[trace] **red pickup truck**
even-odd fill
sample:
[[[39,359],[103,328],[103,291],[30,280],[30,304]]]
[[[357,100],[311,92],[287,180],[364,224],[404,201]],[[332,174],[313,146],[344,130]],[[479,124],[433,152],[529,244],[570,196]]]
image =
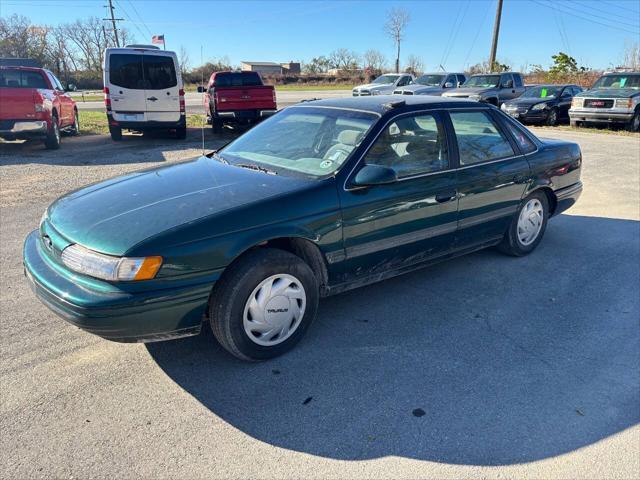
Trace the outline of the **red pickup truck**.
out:
[[[16,66],[18,67],[0,67],[0,138],[8,140],[35,138],[42,138],[47,149],[57,149],[60,145],[61,132],[67,132],[71,134],[77,134],[79,130],[79,124],[76,104],[65,92],[59,81],[50,71],[40,68]]]
[[[223,71],[212,74],[206,87],[198,86],[198,92],[205,93],[204,100],[204,107],[214,132],[220,132],[225,123],[246,124],[256,123],[277,112],[275,88],[272,86],[264,85],[260,76],[257,72],[244,71],[240,72]]]

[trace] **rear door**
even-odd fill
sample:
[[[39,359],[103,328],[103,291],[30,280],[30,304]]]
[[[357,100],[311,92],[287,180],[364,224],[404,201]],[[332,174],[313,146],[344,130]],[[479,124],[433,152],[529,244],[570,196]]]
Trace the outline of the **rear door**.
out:
[[[455,242],[460,246],[470,246],[496,239],[504,234],[521,201],[529,175],[529,164],[525,157],[520,154],[516,145],[488,109],[466,109],[458,111],[450,111],[449,115],[455,135],[459,162],[459,168],[457,174],[457,186],[459,197],[458,231]]]
[[[143,73],[143,55],[137,52],[125,53],[107,52],[108,57],[105,62],[105,87],[109,89],[113,114],[115,119],[121,121],[144,121],[146,108],[145,83]]]
[[[177,61],[173,53],[160,51],[145,51],[143,57],[143,74],[145,82],[145,96],[147,115],[147,120],[157,122],[176,122],[180,120],[180,111],[179,92],[181,84],[177,67]]]
[[[45,71],[53,88],[53,93],[59,105],[59,113],[60,127],[70,126],[73,122],[73,110],[74,106],[73,101],[64,90],[64,89],[57,77],[51,71]]]

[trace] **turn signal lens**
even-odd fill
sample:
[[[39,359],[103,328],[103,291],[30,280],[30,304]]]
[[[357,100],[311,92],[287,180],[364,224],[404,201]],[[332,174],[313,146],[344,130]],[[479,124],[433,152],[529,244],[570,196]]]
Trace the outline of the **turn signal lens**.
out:
[[[151,257],[139,258],[121,258],[118,269],[118,278],[121,280],[146,280],[154,278],[159,269],[162,264],[162,257],[156,256]]]

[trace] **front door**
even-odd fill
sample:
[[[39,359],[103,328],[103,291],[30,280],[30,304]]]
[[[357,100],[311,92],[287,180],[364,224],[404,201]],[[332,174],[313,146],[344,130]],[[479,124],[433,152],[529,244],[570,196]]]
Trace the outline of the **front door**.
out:
[[[405,114],[393,120],[385,127],[354,171],[350,179],[354,178],[360,168],[369,164],[393,168],[397,172],[398,180],[390,184],[354,188],[348,181],[340,193],[343,218],[343,234],[346,258],[345,267],[345,281],[353,280],[387,272],[394,269],[412,265],[447,252],[452,246],[457,225],[457,207],[456,174],[450,163],[451,146],[447,137],[442,119],[438,112]]]
[[[460,199],[459,204],[458,231],[456,235],[456,245],[463,247],[479,244],[496,239],[505,233],[521,201],[529,175],[529,166],[527,160],[517,152],[517,147],[512,142],[488,109],[471,109],[462,111],[450,111],[450,116],[457,143],[459,162],[457,185]]]

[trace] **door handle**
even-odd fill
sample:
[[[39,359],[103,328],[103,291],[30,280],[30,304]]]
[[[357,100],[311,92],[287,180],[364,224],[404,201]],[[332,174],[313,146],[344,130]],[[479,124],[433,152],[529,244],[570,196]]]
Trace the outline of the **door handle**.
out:
[[[435,198],[438,203],[444,203],[452,200],[456,198],[457,197],[457,193],[454,189],[450,191],[441,192],[437,194],[436,194]]]
[[[147,100],[154,102],[158,100],[158,99],[154,96],[147,98]]]

